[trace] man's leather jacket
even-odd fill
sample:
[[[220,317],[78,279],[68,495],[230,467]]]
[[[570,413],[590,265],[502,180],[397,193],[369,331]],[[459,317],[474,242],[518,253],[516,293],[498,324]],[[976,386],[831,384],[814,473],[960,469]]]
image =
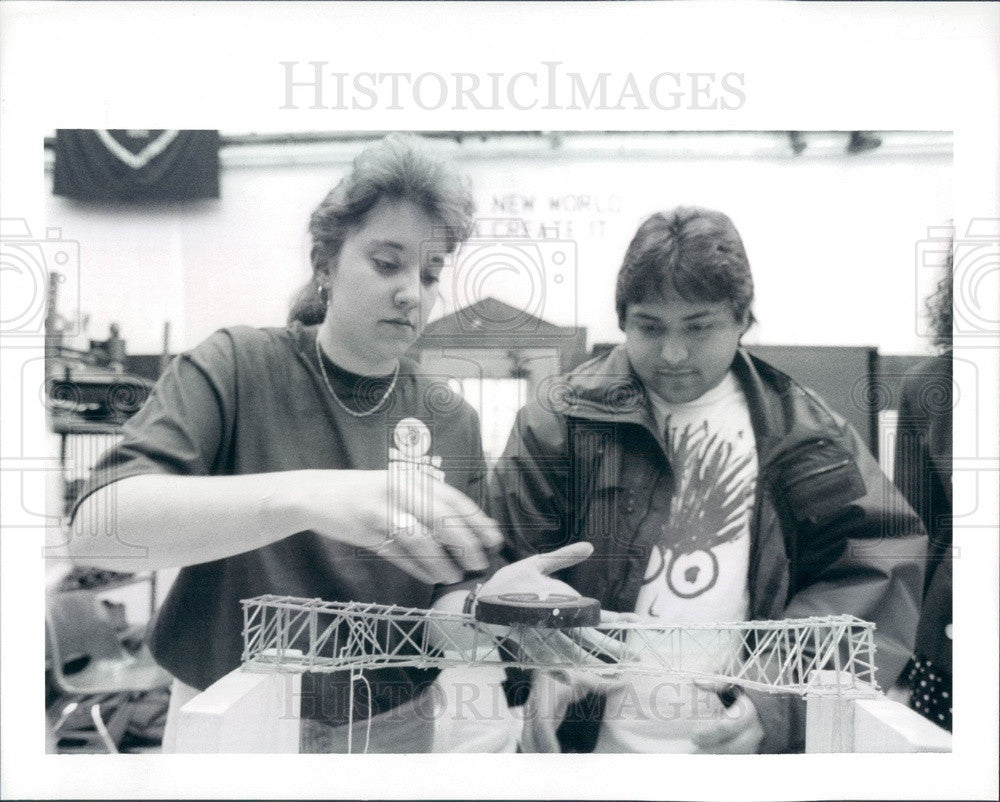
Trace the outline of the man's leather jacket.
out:
[[[747,399],[758,451],[759,477],[752,516],[749,570],[749,618],[755,620],[848,614],[876,623],[876,678],[883,687],[891,685],[911,653],[918,616],[926,538],[920,520],[882,471],[855,430],[814,394],[780,371],[740,349],[732,366]],[[488,509],[507,536],[504,557],[512,561],[584,539],[595,546],[593,557],[559,575],[582,594],[599,599],[604,609],[632,613],[654,543],[642,541],[642,522],[658,489],[673,486],[660,480],[669,469],[663,439],[652,419],[642,385],[631,370],[623,345],[604,356],[589,361],[567,376],[541,383],[536,397],[520,411],[505,452],[491,478]],[[804,746],[804,705],[798,697],[749,691],[766,733],[761,752],[799,751]],[[563,750],[590,751],[596,740],[601,700],[590,698],[571,712],[559,733]]]

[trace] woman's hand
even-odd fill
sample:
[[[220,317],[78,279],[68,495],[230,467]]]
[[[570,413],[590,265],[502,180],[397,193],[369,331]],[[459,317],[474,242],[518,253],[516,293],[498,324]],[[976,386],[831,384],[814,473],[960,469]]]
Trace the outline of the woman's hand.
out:
[[[500,547],[502,537],[495,523],[469,498],[440,479],[440,473],[408,465],[393,465],[390,469],[381,471],[340,470],[295,472],[288,504],[279,504],[282,514],[291,514],[300,530],[310,529],[338,541],[371,551],[427,584],[451,584],[463,580],[465,572],[485,571],[489,565],[488,550]]]

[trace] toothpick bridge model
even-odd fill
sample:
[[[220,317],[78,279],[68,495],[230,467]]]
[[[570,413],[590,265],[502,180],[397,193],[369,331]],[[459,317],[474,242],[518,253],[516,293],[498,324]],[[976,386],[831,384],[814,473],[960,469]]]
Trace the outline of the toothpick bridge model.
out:
[[[806,698],[806,752],[950,752],[951,736],[905,705],[885,697],[875,686],[874,625],[846,615],[787,620],[665,626],[657,622],[599,623],[592,627],[499,626],[481,621],[472,615],[353,602],[338,602],[269,595],[243,601],[244,645],[242,665],[181,706],[172,751],[187,753],[298,753],[301,728],[297,706],[288,704],[299,697],[303,672],[348,671],[352,681],[362,679],[366,670],[390,667],[450,668],[505,665],[526,668],[611,674],[626,672],[735,685],[770,692],[799,694]]]
[[[357,602],[331,602],[270,595],[244,600],[244,668],[251,671],[307,672],[357,671],[388,667],[446,668],[456,666],[503,665],[531,669],[588,671],[600,674],[631,672],[736,684],[769,692],[828,693],[869,696],[875,695],[873,624],[850,616],[713,624],[666,625],[653,621],[599,624],[586,628],[549,628],[487,625],[470,615]],[[814,673],[823,671],[834,672],[835,682],[809,683]]]

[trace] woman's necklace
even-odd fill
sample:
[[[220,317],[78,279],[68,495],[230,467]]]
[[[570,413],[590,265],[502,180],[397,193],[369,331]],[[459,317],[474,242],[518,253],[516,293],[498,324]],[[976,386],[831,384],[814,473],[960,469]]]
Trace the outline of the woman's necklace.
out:
[[[321,374],[327,388],[339,407],[348,414],[355,417],[367,417],[381,409],[393,391],[399,375],[400,366],[398,361],[391,381],[383,396],[370,410],[359,412],[350,409],[338,396],[333,388],[326,371],[318,337],[316,341],[316,351]]]

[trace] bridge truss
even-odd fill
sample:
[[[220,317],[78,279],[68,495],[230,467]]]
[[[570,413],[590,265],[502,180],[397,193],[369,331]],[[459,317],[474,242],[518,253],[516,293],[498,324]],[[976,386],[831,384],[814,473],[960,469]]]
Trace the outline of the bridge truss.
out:
[[[440,668],[498,664],[529,669],[586,671],[604,675],[625,672],[735,684],[768,692],[870,696],[875,688],[874,625],[848,615],[785,620],[667,626],[655,621],[602,624],[595,627],[563,630],[485,625],[469,615],[357,602],[337,602],[270,595],[244,600],[244,668],[255,672],[353,672],[390,667]],[[811,674],[833,671],[834,684],[809,683]]]

